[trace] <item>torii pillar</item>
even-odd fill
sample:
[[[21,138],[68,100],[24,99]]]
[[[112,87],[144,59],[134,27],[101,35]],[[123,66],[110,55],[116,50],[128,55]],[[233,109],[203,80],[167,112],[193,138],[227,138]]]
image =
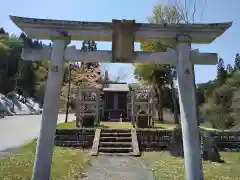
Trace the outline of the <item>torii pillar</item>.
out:
[[[56,127],[58,118],[58,114],[60,101],[60,96],[63,76],[64,74],[64,57],[65,49],[69,41],[63,40],[54,40],[53,45],[49,67],[48,76],[45,93],[43,108],[42,119],[41,124],[40,135],[37,142],[36,155],[33,170],[32,180],[48,180],[50,176],[51,170],[52,158],[54,142],[55,132]]]
[[[181,120],[182,131],[184,154],[184,159],[185,169],[187,180],[203,180],[201,153],[199,139],[199,131],[197,118],[196,105],[196,97],[194,79],[192,64],[190,57],[191,45],[191,38],[188,36],[178,36],[177,39],[177,48],[176,46],[177,54],[177,62],[176,67],[178,86],[179,100]]]

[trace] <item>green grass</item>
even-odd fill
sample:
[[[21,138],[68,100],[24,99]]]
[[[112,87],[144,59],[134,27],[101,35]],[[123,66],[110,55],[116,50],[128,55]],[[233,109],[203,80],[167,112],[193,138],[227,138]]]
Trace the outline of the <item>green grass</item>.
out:
[[[131,129],[132,127],[131,123],[121,122],[100,122],[100,124],[99,128],[114,128],[127,129]],[[58,128],[62,129],[63,128],[76,128],[76,121],[73,121],[71,122],[58,124],[57,127]],[[92,128],[96,128],[98,127],[94,127]]]
[[[205,123],[201,123],[199,127],[206,130],[211,130],[209,131],[214,130],[215,131],[219,129],[216,129],[212,128],[212,126],[210,122],[203,122]]]
[[[146,165],[152,170],[156,179],[157,180],[185,180],[184,164],[184,160],[181,158],[176,158],[169,155],[168,152],[144,152],[141,158]],[[225,163],[215,163],[207,161],[203,161],[203,168],[204,176],[205,180],[240,180],[240,153],[238,152],[224,152],[220,154],[222,155],[221,156],[225,161]]]
[[[175,127],[175,124],[167,124],[155,123],[154,126],[154,128],[156,128],[159,129],[157,128],[164,129],[170,129]]]
[[[67,128],[76,128],[76,121],[71,121],[73,122],[61,123],[59,125],[58,123],[57,128],[62,128],[60,129]]]
[[[99,128],[112,128],[127,129],[131,129],[133,128],[131,123],[129,122],[100,122],[100,124]],[[73,121],[71,122],[58,124],[57,127],[58,128],[76,128],[76,121]],[[165,124],[155,123],[154,125],[155,127],[153,128],[158,129],[165,129],[169,128],[174,127],[174,124]],[[94,128],[96,128],[95,126]]]
[[[76,179],[76,180],[80,178],[82,174],[81,174],[84,170],[89,164],[89,157],[86,151],[78,149],[67,148],[59,147],[54,147],[53,158],[51,173],[51,180],[72,180]],[[25,145],[21,148],[19,152],[15,153],[11,153],[5,157],[0,157],[0,180],[30,180],[31,178],[35,155],[36,141],[37,140]]]
[[[121,129],[133,129],[133,127],[131,123],[129,122],[100,122],[100,126],[102,126],[106,128]]]
[[[201,126],[198,126],[202,129],[204,129],[210,131],[219,131],[217,132],[221,131],[219,132],[224,131],[233,131],[230,129],[218,129],[212,128],[212,126],[210,122],[205,122],[199,125]]]

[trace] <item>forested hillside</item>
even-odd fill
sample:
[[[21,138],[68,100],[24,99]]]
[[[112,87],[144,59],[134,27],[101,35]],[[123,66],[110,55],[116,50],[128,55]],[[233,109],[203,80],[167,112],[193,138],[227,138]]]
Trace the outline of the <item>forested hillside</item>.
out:
[[[224,129],[233,127],[236,129],[240,129],[240,119],[239,121],[240,113],[240,57],[237,53],[234,61],[234,65],[228,64],[226,67],[224,64],[224,60],[220,57],[217,68],[217,75],[216,79],[203,84],[199,84],[197,89],[198,91],[198,97],[201,103],[199,104],[202,117],[205,121],[209,121],[213,128],[220,128]]]
[[[23,47],[38,48],[43,48],[43,45],[41,41],[29,39],[23,32],[18,38],[17,36],[8,34],[4,29],[5,28],[0,28],[0,93],[7,95],[12,92],[15,92],[21,95],[33,97],[37,102],[43,103],[44,91],[48,72],[48,68],[49,62],[45,61],[38,62],[28,61],[23,61],[21,58],[21,51]],[[98,63],[88,63],[76,64],[76,63],[71,65],[72,74],[71,81],[71,94],[74,94],[76,92],[76,88],[80,83],[84,83],[87,85],[93,86],[96,81],[101,81],[101,77],[100,66]],[[63,83],[62,93],[61,100],[65,101],[69,79],[69,64],[65,63]],[[93,41],[84,41],[82,45],[82,51],[93,51],[97,49],[96,43]],[[52,46],[50,44],[46,46]]]

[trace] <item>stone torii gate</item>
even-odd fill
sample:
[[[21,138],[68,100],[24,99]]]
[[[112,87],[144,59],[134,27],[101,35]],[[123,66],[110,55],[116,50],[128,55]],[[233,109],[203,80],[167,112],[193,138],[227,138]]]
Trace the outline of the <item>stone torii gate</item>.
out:
[[[39,19],[10,16],[11,20],[32,39],[45,39],[53,41],[53,47],[40,49],[23,49],[23,59],[37,61],[46,60],[50,60],[49,70],[44,102],[40,135],[38,139],[36,155],[33,171],[32,180],[49,180],[50,174],[55,132],[57,122],[61,87],[63,72],[64,61],[107,62],[113,63],[116,62],[128,63],[139,62],[155,62],[167,64],[176,64],[180,107],[184,150],[184,159],[186,171],[186,178],[189,180],[201,180],[203,179],[199,137],[199,131],[197,122],[195,89],[194,84],[194,76],[192,66],[194,64],[207,64],[209,65],[217,63],[217,54],[211,53],[199,53],[197,50],[191,51],[191,43],[208,44],[210,43],[226,31],[230,27],[232,23],[209,24],[151,24],[135,23],[135,21],[123,20],[124,21],[115,20],[111,23],[107,22],[86,22],[55,20]],[[81,52],[74,47],[66,47],[71,40],[84,40],[107,41],[112,41],[112,51]],[[134,52],[134,41],[139,42],[155,41],[159,40],[163,42],[167,42],[176,46],[175,50],[169,48],[167,52],[146,53],[148,52]]]

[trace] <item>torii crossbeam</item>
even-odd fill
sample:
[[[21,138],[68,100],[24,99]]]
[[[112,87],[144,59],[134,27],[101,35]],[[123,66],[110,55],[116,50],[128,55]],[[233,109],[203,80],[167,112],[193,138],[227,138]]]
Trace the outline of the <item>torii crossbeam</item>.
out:
[[[194,80],[192,69],[193,64],[217,64],[217,55],[209,53],[199,53],[197,50],[191,51],[191,43],[205,44],[209,44],[226,31],[233,23],[196,24],[153,24],[137,23],[133,20],[114,20],[112,22],[90,22],[68,21],[40,19],[10,16],[11,20],[32,39],[48,39],[53,40],[53,49],[47,48],[38,51],[34,50],[24,49],[23,54],[23,58],[30,60],[50,60],[50,64],[46,89],[44,102],[41,129],[38,141],[35,161],[33,171],[33,180],[48,180],[50,176],[53,146],[58,114],[60,92],[63,75],[63,71],[64,61],[71,61],[120,62],[124,63],[141,62],[155,62],[176,64],[180,108],[184,151],[184,158],[186,173],[186,179],[191,180],[203,180],[202,166],[196,110],[196,102]],[[84,40],[107,41],[112,41],[112,51],[81,52],[73,47],[66,48],[70,40]],[[140,42],[155,41],[157,40],[176,46],[175,50],[170,49],[166,52],[152,53],[138,52],[134,52],[134,41]]]
[[[92,62],[111,63],[112,61],[112,52],[110,51],[104,51],[84,52],[79,49],[78,48],[77,50],[75,46],[69,46],[71,47],[67,47],[64,53],[64,60],[68,62]],[[176,64],[177,60],[177,51],[169,48],[166,52],[153,52],[155,53],[148,52],[142,52],[144,51],[135,52],[136,56],[135,55],[136,58],[128,61],[124,61],[124,63],[149,62],[167,64]],[[22,57],[24,60],[37,61],[41,61],[48,60],[48,62],[51,58],[52,47],[47,46],[42,49],[27,48],[23,49],[22,53]],[[218,61],[218,57],[216,53],[200,53],[198,49],[194,50],[191,50],[190,55],[192,64],[205,65],[216,65]]]

